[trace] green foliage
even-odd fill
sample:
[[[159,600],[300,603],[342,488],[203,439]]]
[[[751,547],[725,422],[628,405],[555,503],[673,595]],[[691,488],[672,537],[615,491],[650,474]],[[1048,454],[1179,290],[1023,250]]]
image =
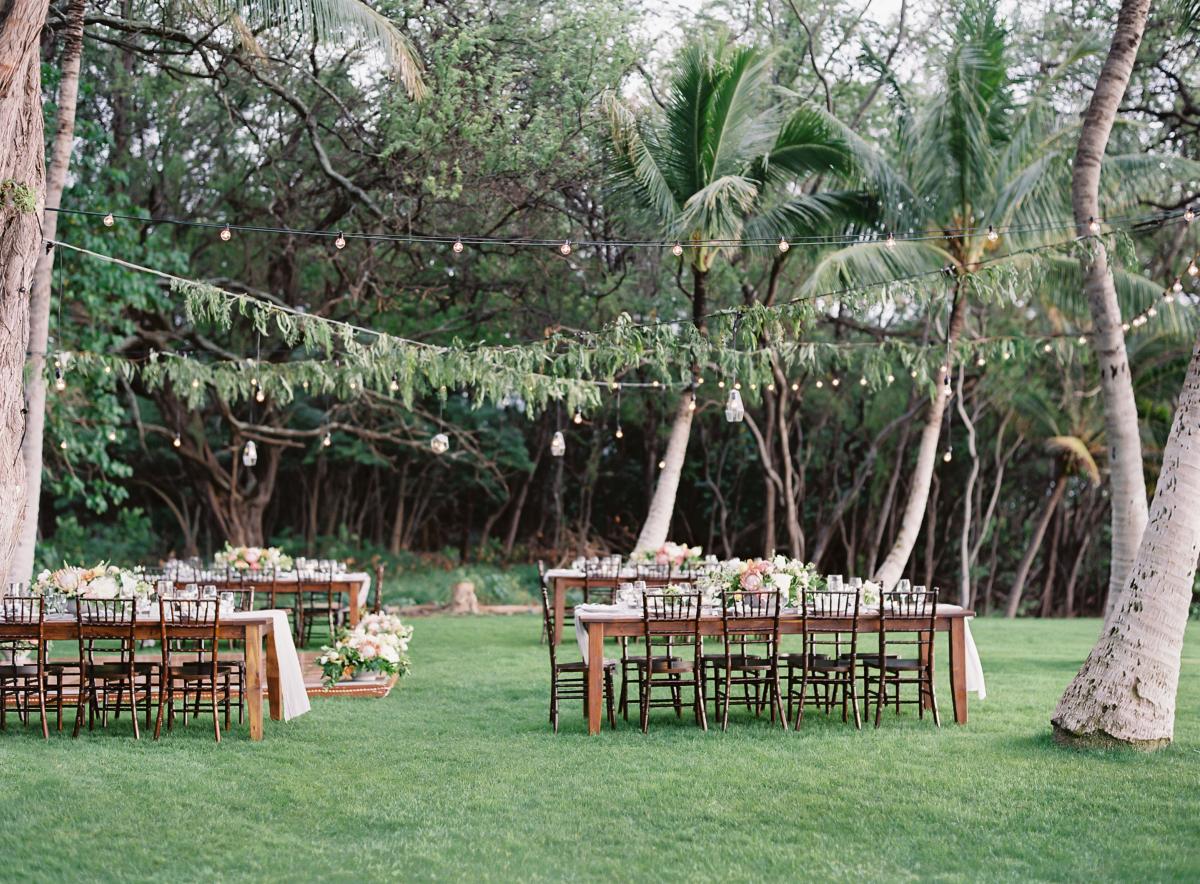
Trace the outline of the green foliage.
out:
[[[35,573],[44,568],[54,569],[66,564],[94,564],[100,562],[109,562],[126,568],[153,560],[160,547],[160,541],[148,514],[135,507],[118,509],[111,522],[92,519],[82,522],[71,514],[57,516],[53,539],[39,544],[36,551]]]

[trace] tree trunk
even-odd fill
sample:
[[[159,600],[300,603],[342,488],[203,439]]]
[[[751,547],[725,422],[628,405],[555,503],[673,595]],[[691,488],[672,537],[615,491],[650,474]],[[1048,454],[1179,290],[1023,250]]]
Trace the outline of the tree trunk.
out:
[[[7,579],[22,520],[26,497],[26,468],[19,451],[25,431],[24,372],[28,341],[28,309],[33,270],[41,248],[41,224],[45,198],[44,142],[40,87],[39,37],[47,14],[48,0],[9,0],[0,6],[0,571]]]
[[[43,250],[39,254],[32,281],[29,311],[29,363],[25,386],[28,413],[22,452],[27,478],[25,513],[19,542],[10,570],[11,580],[26,582],[32,577],[38,532],[46,394],[45,371],[53,275],[54,253]],[[46,207],[55,209],[60,205],[72,150],[82,51],[84,0],[71,0],[68,4],[58,101],[56,132],[46,177]],[[43,220],[43,239],[52,240],[57,236],[58,212],[46,211]]]
[[[971,467],[963,496],[963,516],[960,537],[959,605],[969,608],[972,595],[971,567],[973,560],[970,539],[972,523],[973,494],[980,469],[980,462],[977,449],[975,427],[974,423],[968,414],[963,399],[963,370],[960,364],[957,381],[957,410],[967,431],[968,450],[971,460]]]
[[[1083,259],[1084,287],[1093,321],[1092,343],[1098,359],[1109,458],[1112,542],[1107,612],[1111,612],[1138,550],[1147,519],[1146,491],[1137,413],[1118,301],[1103,242],[1094,239],[1092,257]],[[1072,200],[1074,219],[1079,235],[1087,235],[1091,219],[1101,218],[1098,196],[1102,161],[1109,137],[1136,59],[1150,5],[1149,0],[1123,0],[1119,13],[1116,29],[1083,122],[1072,171]]]
[[[1028,546],[1018,566],[1006,608],[1006,616],[1011,619],[1016,616],[1027,579],[1032,565],[1036,557],[1048,526],[1065,492],[1067,484],[1067,476],[1061,470],[1057,476],[1051,494],[1036,523]]]
[[[678,487],[686,454],[694,412],[695,390],[682,396],[672,426],[664,459],[664,467],[660,471],[646,519],[635,545],[634,552],[657,549],[668,539]],[[693,266],[693,320],[701,333],[705,332],[706,288],[706,272]]]
[[[925,512],[936,459],[942,419],[949,397],[946,382],[949,366],[942,366],[936,377],[937,392],[928,407],[919,443],[917,459],[901,523],[891,550],[873,578],[886,591],[892,590],[903,572],[915,545]],[[966,298],[956,291],[954,305],[947,331],[947,349],[952,349],[965,322]]]
[[[1196,342],[1163,459],[1148,523],[1134,564],[1101,637],[1060,700],[1052,720],[1057,740],[1090,744],[1122,743],[1153,749],[1171,742],[1184,636],[1200,547],[1200,474],[1200,341]]]

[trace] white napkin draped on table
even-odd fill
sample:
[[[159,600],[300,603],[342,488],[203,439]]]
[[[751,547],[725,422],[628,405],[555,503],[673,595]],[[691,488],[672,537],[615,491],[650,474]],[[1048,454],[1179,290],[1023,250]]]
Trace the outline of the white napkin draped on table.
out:
[[[290,720],[308,712],[311,707],[304,681],[301,665],[293,640],[291,626],[286,612],[281,610],[258,610],[249,612],[236,612],[224,615],[222,619],[227,622],[235,622],[240,619],[257,618],[266,615],[271,617],[275,650],[276,654],[284,720]]]
[[[587,663],[588,655],[586,621],[621,620],[641,616],[640,611],[625,606],[615,605],[582,604],[574,606],[574,614],[576,635],[583,661]],[[966,690],[970,692],[976,693],[981,700],[987,696],[981,661],[970,628],[970,618],[966,618],[964,622]],[[950,613],[963,610],[960,606],[939,604],[937,609]]]

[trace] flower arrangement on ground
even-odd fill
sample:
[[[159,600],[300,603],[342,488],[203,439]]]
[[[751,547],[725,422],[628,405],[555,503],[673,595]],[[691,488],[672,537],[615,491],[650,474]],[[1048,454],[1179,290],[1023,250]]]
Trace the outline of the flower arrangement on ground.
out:
[[[214,555],[214,563],[242,571],[252,571],[270,568],[278,570],[291,570],[294,564],[293,559],[277,547],[234,546],[227,542],[225,548]]]
[[[66,566],[51,572],[48,568],[39,573],[31,589],[33,595],[45,598],[54,596],[69,599],[130,599],[150,596],[153,592],[153,587],[140,572],[104,563],[100,563],[92,567]]]
[[[702,546],[689,547],[688,545],[668,541],[656,549],[643,550],[632,555],[631,560],[636,562],[653,563],[678,567],[697,562],[702,558]]]
[[[334,643],[323,647],[318,663],[321,667],[326,685],[331,686],[344,679],[375,672],[385,676],[404,676],[412,665],[407,654],[414,627],[405,625],[397,615],[383,613],[366,615],[353,630],[344,630]]]

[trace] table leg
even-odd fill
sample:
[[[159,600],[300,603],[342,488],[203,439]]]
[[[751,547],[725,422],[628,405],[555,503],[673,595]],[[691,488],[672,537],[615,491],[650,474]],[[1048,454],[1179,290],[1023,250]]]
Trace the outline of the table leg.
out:
[[[266,678],[270,715],[271,719],[277,721],[282,720],[282,696],[274,628],[267,631],[266,672]]]
[[[602,713],[604,706],[603,690],[604,652],[604,625],[602,621],[586,622],[588,637],[587,702],[588,732],[592,735],[600,734]]]
[[[359,595],[360,597],[362,584],[352,584],[353,588],[349,594],[349,626],[352,629],[358,625],[360,618]]]
[[[262,674],[262,627],[258,624],[247,624],[245,628],[245,687],[246,695],[245,702],[250,731],[251,741],[261,741],[263,737]]]
[[[565,581],[556,578],[553,582],[553,592],[554,628],[551,640],[555,646],[560,645],[562,638],[562,626],[565,614],[565,596],[566,592]]]
[[[966,724],[968,716],[965,665],[965,620],[959,616],[950,620],[949,641],[950,665],[950,677],[954,716],[957,724]]]

